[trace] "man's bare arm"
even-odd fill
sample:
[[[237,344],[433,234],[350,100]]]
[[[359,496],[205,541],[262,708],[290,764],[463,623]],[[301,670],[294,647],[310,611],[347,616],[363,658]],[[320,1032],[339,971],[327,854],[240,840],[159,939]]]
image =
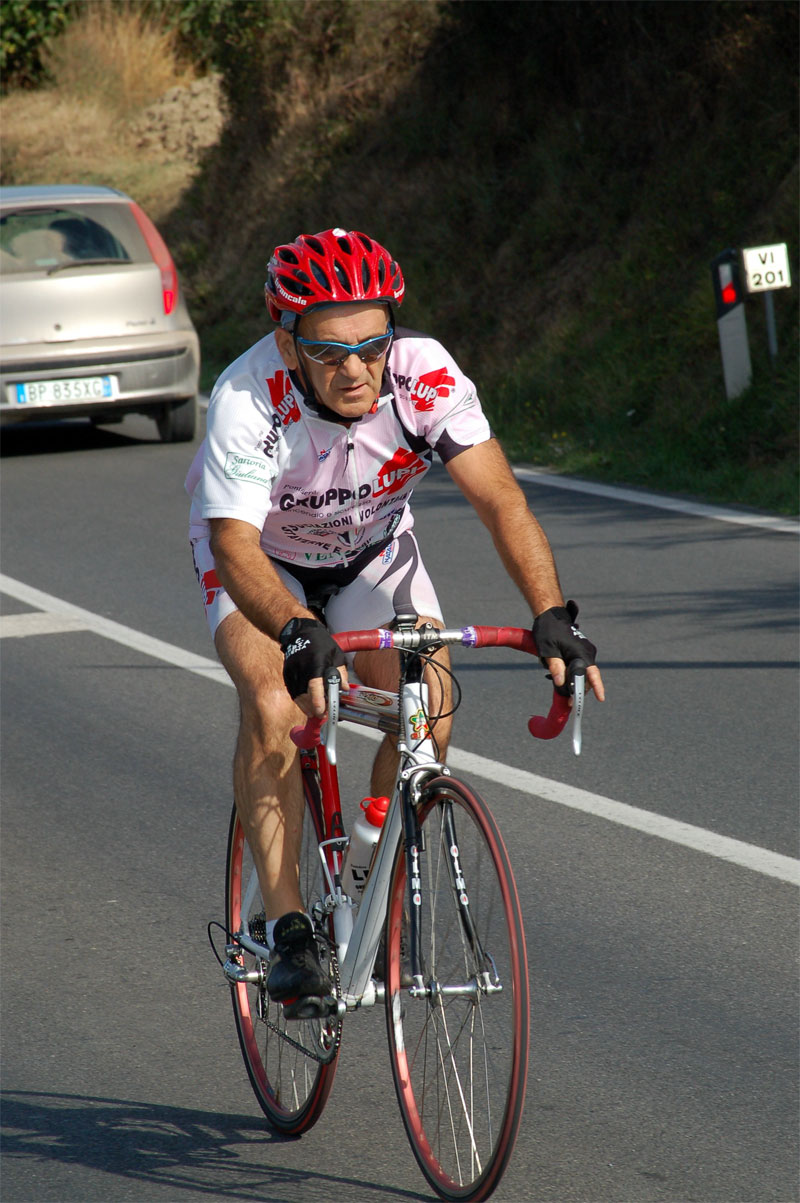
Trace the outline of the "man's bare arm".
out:
[[[447,464],[450,475],[473,506],[491,535],[504,567],[527,601],[534,617],[553,606],[564,606],[564,601],[552,552],[545,533],[529,508],[525,496],[514,477],[507,460],[498,442],[494,438],[462,452]]]
[[[446,465],[450,475],[474,508],[491,535],[503,565],[529,605],[534,618],[553,607],[564,607],[564,600],[553,555],[547,537],[533,514],[498,442],[493,439],[463,451]],[[562,687],[566,678],[566,664],[561,658],[551,658],[547,662],[555,684]],[[600,701],[604,699],[604,688],[599,670],[593,664],[587,671],[587,681]]]
[[[247,522],[229,518],[210,519],[211,536],[210,543],[219,579],[243,615],[261,631],[276,640],[286,623],[293,617],[314,617],[283,584],[269,559],[260,547],[259,531]]]

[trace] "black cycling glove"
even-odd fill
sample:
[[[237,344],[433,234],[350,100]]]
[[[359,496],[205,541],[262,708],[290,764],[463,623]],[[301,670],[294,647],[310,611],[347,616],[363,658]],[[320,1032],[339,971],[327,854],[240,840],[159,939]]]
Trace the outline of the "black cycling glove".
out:
[[[295,699],[308,691],[309,682],[318,677],[324,677],[329,668],[342,666],[346,663],[344,655],[323,624],[315,619],[294,617],[280,631],[279,642],[284,654],[283,678],[291,697]]]
[[[595,664],[596,648],[580,630],[576,624],[579,610],[576,603],[570,599],[564,607],[552,607],[541,614],[534,620],[532,632],[542,664],[547,668],[547,660],[554,657],[560,658],[566,663],[568,671],[571,663],[576,660],[582,660],[588,665]],[[569,678],[563,687],[556,686],[556,691],[569,697]]]

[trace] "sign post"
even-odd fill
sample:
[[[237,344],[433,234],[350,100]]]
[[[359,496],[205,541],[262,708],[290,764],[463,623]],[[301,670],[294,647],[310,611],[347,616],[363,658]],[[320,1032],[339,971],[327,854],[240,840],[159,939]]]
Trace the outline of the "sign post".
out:
[[[724,251],[713,260],[711,266],[716,305],[718,330],[726,394],[729,400],[735,398],[750,385],[752,377],[751,363],[744,307],[744,295],[740,280],[738,252],[732,248]]]
[[[791,280],[788,259],[787,245],[785,243],[744,249],[742,253],[745,270],[747,288],[749,293],[764,292],[768,346],[773,365],[777,356],[777,339],[774,313],[773,290],[791,287]]]

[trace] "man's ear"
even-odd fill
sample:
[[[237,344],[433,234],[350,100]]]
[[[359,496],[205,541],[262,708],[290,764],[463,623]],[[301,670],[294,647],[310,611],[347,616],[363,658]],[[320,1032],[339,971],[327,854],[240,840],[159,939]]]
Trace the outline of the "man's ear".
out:
[[[296,350],[293,337],[291,332],[279,326],[274,332],[277,346],[286,366],[291,370],[296,370],[298,366]]]

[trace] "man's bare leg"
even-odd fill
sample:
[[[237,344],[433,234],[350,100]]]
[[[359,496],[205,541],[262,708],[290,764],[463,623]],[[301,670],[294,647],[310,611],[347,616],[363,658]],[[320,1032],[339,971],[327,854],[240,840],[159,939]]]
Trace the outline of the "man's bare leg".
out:
[[[237,612],[228,616],[219,626],[215,639],[218,655],[237,688],[240,706],[240,725],[234,759],[234,795],[238,813],[256,866],[268,919],[275,919],[291,911],[304,911],[306,903],[299,894],[298,871],[304,812],[301,775],[297,750],[289,738],[291,727],[306,720],[289,696],[282,678],[283,656],[279,646]]]

